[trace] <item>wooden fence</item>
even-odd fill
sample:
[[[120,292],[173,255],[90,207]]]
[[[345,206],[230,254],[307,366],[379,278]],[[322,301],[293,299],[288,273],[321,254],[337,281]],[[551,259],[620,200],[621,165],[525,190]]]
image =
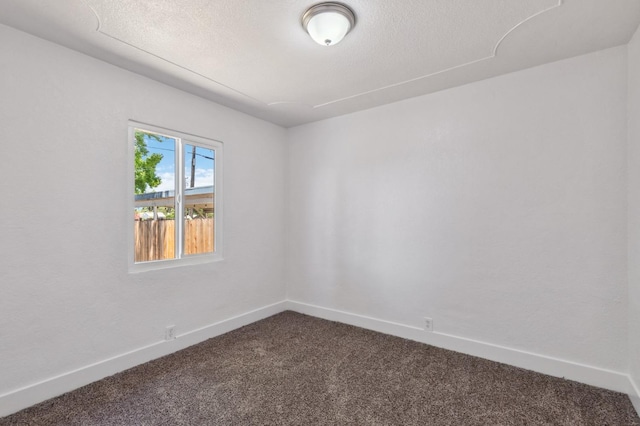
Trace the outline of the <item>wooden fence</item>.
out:
[[[135,261],[140,262],[175,258],[175,220],[136,220],[134,227],[135,249]],[[186,220],[184,230],[185,235],[184,248],[185,254],[196,254],[214,252],[214,218]]]

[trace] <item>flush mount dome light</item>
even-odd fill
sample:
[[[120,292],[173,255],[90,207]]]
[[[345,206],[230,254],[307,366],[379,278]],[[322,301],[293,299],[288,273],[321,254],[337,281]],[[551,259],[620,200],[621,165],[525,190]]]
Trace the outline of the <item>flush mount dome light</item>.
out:
[[[305,12],[302,18],[302,25],[314,41],[321,45],[328,46],[334,45],[340,42],[345,36],[355,25],[355,16],[352,10],[343,4],[332,2],[325,2],[314,5]]]

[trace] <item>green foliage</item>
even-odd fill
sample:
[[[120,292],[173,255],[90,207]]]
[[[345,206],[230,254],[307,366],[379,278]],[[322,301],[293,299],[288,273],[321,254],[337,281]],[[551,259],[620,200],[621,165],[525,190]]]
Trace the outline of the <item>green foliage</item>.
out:
[[[162,212],[165,216],[165,219],[170,220],[174,220],[175,218],[175,211],[173,208],[169,207],[160,207],[159,206],[158,211]]]
[[[152,189],[161,184],[161,178],[156,175],[156,167],[164,155],[157,153],[150,154],[146,144],[145,137],[152,138],[159,142],[163,141],[158,135],[137,131],[135,133],[135,194],[141,194],[146,192],[147,188]]]

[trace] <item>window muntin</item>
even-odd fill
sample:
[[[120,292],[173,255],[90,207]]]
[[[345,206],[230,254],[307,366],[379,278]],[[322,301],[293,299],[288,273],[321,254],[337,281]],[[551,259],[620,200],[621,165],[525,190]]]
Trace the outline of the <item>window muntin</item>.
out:
[[[134,188],[132,206],[134,219],[131,233],[130,270],[134,271],[161,268],[183,264],[199,263],[221,258],[222,181],[221,176],[222,143],[216,141],[152,126],[131,122],[129,127],[130,157],[133,161],[133,178],[129,181]]]

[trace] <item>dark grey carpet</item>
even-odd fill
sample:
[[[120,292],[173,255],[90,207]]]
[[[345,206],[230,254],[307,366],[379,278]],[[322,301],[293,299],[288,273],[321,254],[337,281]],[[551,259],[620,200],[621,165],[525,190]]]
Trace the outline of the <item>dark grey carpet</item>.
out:
[[[640,421],[626,395],[568,381],[382,334],[289,312],[286,312],[84,387],[2,419],[0,425],[382,425],[640,425]]]

